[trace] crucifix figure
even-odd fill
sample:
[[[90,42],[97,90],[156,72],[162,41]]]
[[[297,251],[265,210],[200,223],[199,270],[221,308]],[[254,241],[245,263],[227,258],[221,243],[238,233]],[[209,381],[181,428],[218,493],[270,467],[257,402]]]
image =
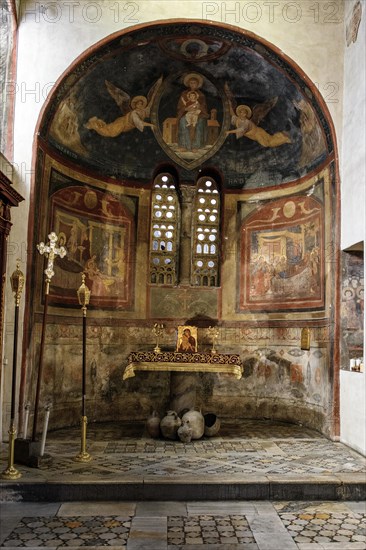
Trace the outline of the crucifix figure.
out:
[[[49,286],[51,279],[54,275],[53,267],[54,265],[54,260],[56,256],[65,257],[66,253],[67,253],[65,247],[62,246],[56,249],[56,244],[58,237],[55,232],[52,232],[48,235],[49,241],[48,245],[42,242],[36,246],[40,254],[45,256],[48,260],[47,267],[44,271],[46,278],[46,286],[45,293],[49,295]]]
[[[43,316],[42,331],[40,347],[39,363],[37,380],[33,426],[32,435],[32,441],[36,441],[38,414],[39,404],[40,386],[42,375],[45,338],[46,318],[47,314],[49,289],[51,280],[54,275],[54,261],[57,256],[61,258],[65,257],[66,253],[67,253],[65,247],[61,246],[57,249],[56,245],[58,238],[57,233],[52,232],[48,235],[49,241],[48,245],[43,242],[37,245],[38,251],[47,258],[47,266],[44,272],[46,276],[45,282],[46,284]]]

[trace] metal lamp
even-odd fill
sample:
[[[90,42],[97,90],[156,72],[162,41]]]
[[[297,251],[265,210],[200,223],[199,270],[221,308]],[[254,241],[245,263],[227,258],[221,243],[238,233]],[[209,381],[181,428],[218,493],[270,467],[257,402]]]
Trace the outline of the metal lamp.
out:
[[[9,442],[8,465],[1,477],[5,479],[16,479],[20,478],[22,474],[14,467],[14,445],[16,433],[15,422],[16,381],[17,361],[18,324],[19,320],[19,308],[21,295],[24,287],[24,276],[20,268],[20,260],[17,260],[16,269],[10,277],[11,287],[14,294],[15,304],[14,329],[13,356],[12,384],[11,403],[11,414],[9,432]]]
[[[74,459],[75,461],[82,462],[89,462],[92,458],[86,450],[86,432],[87,428],[86,403],[86,319],[87,305],[89,305],[91,292],[85,283],[85,274],[82,272],[82,283],[77,291],[78,300],[83,312],[83,325],[82,348],[82,404],[81,427],[81,451]]]

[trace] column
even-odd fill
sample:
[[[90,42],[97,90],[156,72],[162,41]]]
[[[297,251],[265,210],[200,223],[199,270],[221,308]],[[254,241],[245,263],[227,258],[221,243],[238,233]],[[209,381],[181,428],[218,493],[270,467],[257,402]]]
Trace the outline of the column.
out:
[[[183,373],[171,371],[170,388],[170,409],[173,410],[179,414],[181,411],[194,408],[196,404],[196,390],[198,373],[187,372]]]
[[[179,281],[181,285],[190,285],[191,267],[191,251],[192,241],[191,237],[192,223],[192,205],[195,192],[195,186],[189,185],[181,185],[180,187],[182,195],[181,216],[181,235],[179,261]]]

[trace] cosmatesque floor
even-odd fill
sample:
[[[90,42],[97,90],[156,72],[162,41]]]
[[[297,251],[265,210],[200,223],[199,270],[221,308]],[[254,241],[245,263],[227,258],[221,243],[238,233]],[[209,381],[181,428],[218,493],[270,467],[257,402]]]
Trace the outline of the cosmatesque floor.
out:
[[[318,433],[300,426],[266,421],[244,421],[239,424],[223,422],[219,434],[213,438],[204,438],[187,444],[148,437],[143,424],[89,424],[87,434],[87,451],[93,456],[89,463],[74,462],[74,457],[80,452],[80,428],[75,428],[48,433],[45,460],[39,469],[15,464],[23,476],[18,480],[2,482],[0,548],[100,548],[111,547],[122,550],[180,550],[237,550],[241,549],[276,550],[326,550],[366,549],[366,518],[365,501],[359,498],[359,486],[366,483],[366,459],[343,444],[330,441]],[[2,447],[2,472],[7,466],[7,444]],[[254,497],[246,498],[248,485]],[[272,487],[272,493],[266,498],[268,487]],[[352,482],[358,486],[353,494]]]
[[[31,503],[4,503],[0,505],[1,518],[0,549],[21,548],[54,550],[67,547],[75,549],[87,548],[94,550],[108,547],[120,550],[255,550],[361,550],[366,548],[366,511],[364,502],[324,502],[288,501],[284,502],[254,501],[194,502],[117,502]]]

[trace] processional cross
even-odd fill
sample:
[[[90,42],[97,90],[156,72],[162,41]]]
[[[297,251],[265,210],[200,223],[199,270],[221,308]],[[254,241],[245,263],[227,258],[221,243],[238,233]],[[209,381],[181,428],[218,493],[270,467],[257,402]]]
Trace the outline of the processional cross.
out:
[[[50,240],[48,244],[42,242],[37,245],[37,248],[40,254],[45,256],[48,260],[47,267],[44,271],[46,278],[46,288],[45,293],[49,295],[49,288],[50,282],[54,274],[53,268],[55,259],[58,255],[61,258],[65,257],[67,252],[64,246],[60,246],[59,248],[56,248],[56,244],[58,237],[55,232],[51,232],[48,236]]]
[[[43,316],[42,331],[40,347],[39,363],[37,380],[33,426],[32,435],[32,441],[36,441],[38,414],[40,390],[40,386],[42,375],[45,338],[46,318],[47,314],[48,302],[49,288],[51,280],[54,275],[54,261],[57,256],[64,258],[67,252],[64,246],[56,247],[56,243],[59,236],[53,231],[48,235],[49,241],[48,245],[42,242],[37,245],[37,248],[40,254],[45,256],[48,260],[46,269],[43,271],[46,276],[45,283],[46,283],[45,292],[45,296]]]

